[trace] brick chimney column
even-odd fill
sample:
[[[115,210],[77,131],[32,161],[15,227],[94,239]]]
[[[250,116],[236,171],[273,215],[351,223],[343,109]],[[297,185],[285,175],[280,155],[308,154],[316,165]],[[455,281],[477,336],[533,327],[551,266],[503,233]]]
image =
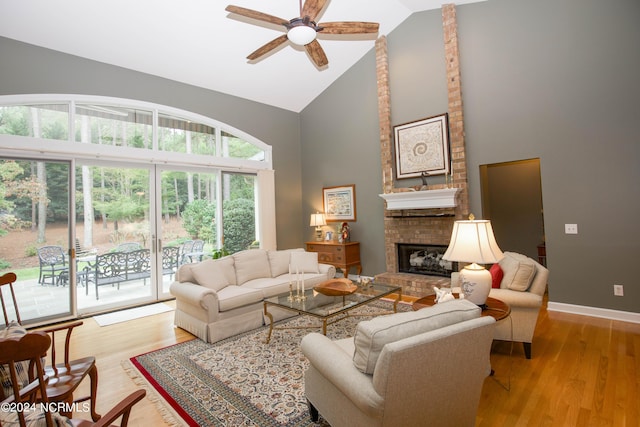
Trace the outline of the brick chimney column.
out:
[[[387,48],[387,41],[385,36],[381,36],[375,42],[377,82],[378,104],[381,160],[382,174],[382,185],[383,193],[389,193],[393,192],[394,183],[393,174],[393,162],[391,112],[389,78],[389,72]]]
[[[469,207],[466,160],[465,153],[465,140],[463,108],[461,84],[456,10],[454,4],[447,4],[442,6],[443,29],[445,50],[448,96],[448,106],[453,186],[461,189],[458,198],[458,205],[456,209],[456,218],[467,218],[469,211]]]

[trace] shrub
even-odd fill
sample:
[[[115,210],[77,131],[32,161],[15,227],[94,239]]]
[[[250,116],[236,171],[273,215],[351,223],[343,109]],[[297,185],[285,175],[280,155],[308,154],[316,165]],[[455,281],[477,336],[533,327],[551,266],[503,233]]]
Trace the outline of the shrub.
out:
[[[253,200],[240,199],[230,200],[224,202],[224,220],[223,224],[224,246],[231,254],[248,248],[255,240],[255,210]]]
[[[37,249],[35,245],[28,245],[25,249],[25,255],[28,257],[33,257],[37,255]]]

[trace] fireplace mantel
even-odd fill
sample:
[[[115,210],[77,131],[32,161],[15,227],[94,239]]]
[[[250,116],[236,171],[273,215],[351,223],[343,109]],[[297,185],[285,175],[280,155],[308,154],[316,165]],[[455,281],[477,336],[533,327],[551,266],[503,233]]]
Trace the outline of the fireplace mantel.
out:
[[[414,191],[408,191],[382,194],[378,195],[383,198],[387,204],[387,210],[425,209],[440,208],[449,208],[457,206],[456,196],[460,188],[446,188],[441,189]]]

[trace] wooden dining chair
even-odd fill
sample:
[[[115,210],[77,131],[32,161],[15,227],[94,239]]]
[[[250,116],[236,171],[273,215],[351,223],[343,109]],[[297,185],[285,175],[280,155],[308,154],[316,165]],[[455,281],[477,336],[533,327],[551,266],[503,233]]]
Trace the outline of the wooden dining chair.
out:
[[[45,373],[42,361],[51,345],[52,341],[49,335],[40,331],[25,334],[19,337],[5,338],[0,338],[0,365],[8,366],[9,376],[11,380],[11,395],[6,397],[2,402],[3,409],[0,413],[0,425],[19,425],[23,427],[30,425],[44,425],[51,427],[62,425],[67,425],[69,420],[74,426],[96,427],[107,426],[121,418],[121,427],[127,426],[132,407],[146,395],[145,391],[141,389],[130,394],[96,422],[71,418],[61,414],[58,409],[66,405],[53,402],[47,394],[49,389],[48,383],[50,379]],[[29,381],[27,385],[22,388],[18,387],[19,376],[27,375]]]
[[[90,409],[91,417],[95,422],[101,417],[96,411],[96,401],[98,378],[98,373],[95,361],[95,357],[91,356],[78,359],[70,360],[71,336],[73,329],[83,324],[82,320],[42,329],[38,331],[48,334],[53,344],[49,353],[48,363],[44,369],[48,379],[46,386],[48,399],[53,402],[79,402],[90,401]],[[0,332],[0,336],[7,338],[24,336],[28,332],[22,325],[14,289],[14,284],[17,278],[15,273],[9,272],[0,277],[0,298],[5,324],[5,330]],[[73,395],[80,384],[88,376],[90,380],[90,392],[89,396],[74,399]],[[3,295],[7,287],[11,296],[16,320],[9,321],[8,308]],[[65,334],[64,341],[64,350],[61,342],[59,351],[63,350],[62,359],[57,359],[58,353],[56,337],[56,333]],[[0,369],[0,381],[7,381],[6,370]],[[0,386],[0,399],[6,398],[7,390]],[[61,410],[62,415],[67,416],[71,414]],[[18,385],[25,386],[27,382],[23,381]]]

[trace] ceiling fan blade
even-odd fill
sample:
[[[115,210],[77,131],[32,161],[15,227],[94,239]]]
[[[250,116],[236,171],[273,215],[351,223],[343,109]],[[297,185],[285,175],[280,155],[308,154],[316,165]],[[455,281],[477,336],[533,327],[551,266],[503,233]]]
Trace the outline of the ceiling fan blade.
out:
[[[317,16],[324,7],[327,1],[328,0],[306,0],[302,9],[300,18],[303,18],[308,15],[311,21],[315,21]]]
[[[279,25],[283,25],[288,24],[289,20],[284,19],[271,15],[250,9],[232,5],[230,5],[225,8],[226,11],[257,20],[274,24]]]
[[[259,59],[258,58],[268,53],[278,47],[284,43],[288,40],[286,33],[269,42],[256,50],[246,57],[251,60]]]
[[[367,22],[324,22],[317,25],[322,28],[319,33],[326,34],[366,34],[378,32],[379,27],[379,23]]]
[[[317,40],[313,40],[313,41],[305,46],[306,51],[311,57],[314,62],[319,69],[327,65],[328,65],[328,60],[325,53],[323,49]]]

